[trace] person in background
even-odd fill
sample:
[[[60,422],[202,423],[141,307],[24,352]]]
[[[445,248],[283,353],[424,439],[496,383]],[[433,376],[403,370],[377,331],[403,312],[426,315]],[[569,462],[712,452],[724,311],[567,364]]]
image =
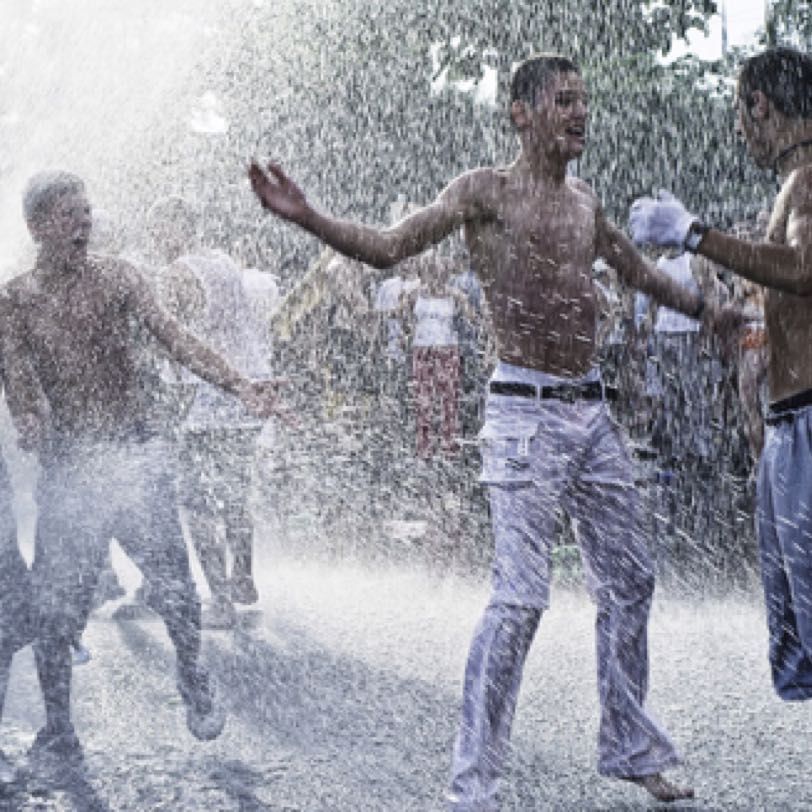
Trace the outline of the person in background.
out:
[[[72,785],[84,771],[84,755],[71,719],[71,643],[86,625],[98,576],[111,536],[116,538],[152,585],[149,601],[163,619],[177,655],[177,687],[186,709],[187,728],[197,739],[210,740],[220,735],[226,720],[207,670],[200,663],[200,607],[178,518],[170,454],[150,418],[151,393],[144,390],[138,372],[137,325],[160,341],[174,360],[239,397],[259,415],[270,415],[277,405],[277,382],[252,382],[178,324],[158,304],[150,288],[137,269],[121,259],[88,252],[93,215],[83,180],[65,171],[45,171],[31,177],[23,195],[23,214],[38,251],[35,267],[5,285],[4,331],[15,338],[14,350],[4,357],[7,398],[14,423],[20,425],[31,411],[24,404],[43,398],[48,416],[34,443],[41,469],[37,490],[38,516],[31,578],[35,603],[34,649],[47,718],[28,753],[30,768],[53,786]]]
[[[235,604],[255,604],[259,598],[253,572],[254,527],[249,502],[256,442],[265,422],[248,411],[238,399],[188,372],[181,371],[181,381],[190,389],[191,401],[182,423],[180,451],[179,490],[189,533],[211,592],[211,605],[203,614],[203,627],[215,629],[232,628],[236,621]],[[243,374],[259,380],[271,377],[267,344],[268,324],[260,321],[245,283],[243,271],[224,251],[199,246],[200,220],[195,208],[183,198],[171,197],[155,203],[150,212],[150,221],[161,224],[163,253],[168,263],[158,274],[159,296],[173,315],[195,335],[228,359]]]
[[[403,298],[400,310],[403,319],[408,322],[411,339],[412,376],[416,431],[416,453],[419,458],[431,458],[438,452],[445,456],[454,456],[459,450],[460,348],[456,328],[459,313],[472,322],[473,318],[466,296],[450,283],[452,267],[451,262],[430,251],[409,262],[417,262],[420,284]]]

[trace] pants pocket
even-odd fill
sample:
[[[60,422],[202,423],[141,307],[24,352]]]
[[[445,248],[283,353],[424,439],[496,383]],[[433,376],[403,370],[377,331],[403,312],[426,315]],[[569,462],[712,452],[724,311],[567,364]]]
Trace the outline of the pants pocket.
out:
[[[532,456],[539,441],[534,432],[520,432],[514,429],[508,433],[490,428],[486,425],[479,435],[482,459],[482,470],[479,480],[481,484],[498,485],[528,485],[533,483]]]

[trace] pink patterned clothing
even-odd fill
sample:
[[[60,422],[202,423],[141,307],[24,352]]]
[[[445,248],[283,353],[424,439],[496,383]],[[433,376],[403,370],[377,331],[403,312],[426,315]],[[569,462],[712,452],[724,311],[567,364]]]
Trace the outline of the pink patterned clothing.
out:
[[[417,435],[416,450],[419,457],[429,457],[433,455],[438,441],[444,453],[449,454],[456,452],[456,438],[458,434],[458,403],[460,372],[459,348],[455,346],[418,346],[413,348],[412,356]],[[440,411],[440,424],[438,433],[435,423],[436,411]]]

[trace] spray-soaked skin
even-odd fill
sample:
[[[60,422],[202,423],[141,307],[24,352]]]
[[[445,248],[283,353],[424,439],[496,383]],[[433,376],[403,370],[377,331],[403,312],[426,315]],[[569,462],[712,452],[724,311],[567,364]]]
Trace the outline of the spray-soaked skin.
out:
[[[8,328],[22,340],[6,363],[10,389],[24,392],[39,384],[50,407],[50,431],[57,439],[78,442],[136,438],[149,421],[150,393],[143,390],[142,363],[146,330],[154,334],[176,359],[203,373],[204,377],[232,389],[240,382],[234,371],[217,356],[184,331],[156,303],[149,285],[131,265],[109,257],[92,255],[72,268],[47,273],[38,268],[13,280],[5,289],[12,314]],[[29,374],[33,368],[36,380]]]
[[[768,338],[769,356],[768,374],[770,399],[776,401],[812,388],[812,323],[809,297],[770,288],[765,290],[765,320]],[[775,202],[767,233],[767,241],[782,245],[799,245],[808,244],[812,219],[812,166],[808,165],[795,171],[784,184]]]
[[[696,312],[698,297],[674,284],[667,275],[647,265],[624,234],[605,219],[596,196],[586,183],[566,175],[567,164],[580,156],[584,149],[588,103],[583,80],[575,71],[554,74],[538,92],[534,104],[516,102],[513,114],[523,149],[510,167],[476,169],[453,180],[433,202],[388,229],[376,229],[322,214],[309,204],[303,192],[272,162],[266,171],[254,163],[249,172],[255,193],[266,208],[304,227],[337,250],[376,267],[387,268],[438,243],[454,231],[463,228],[474,268],[481,278],[491,312],[500,360],[566,377],[584,374],[594,365],[597,300],[591,276],[592,263],[600,256],[616,269],[623,281],[649,294],[663,304],[686,313]]]
[[[508,170],[482,173],[481,181],[491,205],[482,218],[465,226],[466,239],[474,266],[478,269],[488,302],[501,360],[563,376],[579,376],[594,366],[596,321],[598,308],[591,270],[595,257],[597,204],[594,198],[578,181],[573,180],[552,194],[549,189],[530,190]]]

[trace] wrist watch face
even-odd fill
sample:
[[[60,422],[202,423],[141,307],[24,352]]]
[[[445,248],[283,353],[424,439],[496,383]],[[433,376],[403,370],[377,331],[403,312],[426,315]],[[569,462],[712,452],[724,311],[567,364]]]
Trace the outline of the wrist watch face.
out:
[[[694,253],[696,252],[703,238],[708,230],[707,226],[697,221],[694,221],[689,228],[685,241],[685,249]]]

